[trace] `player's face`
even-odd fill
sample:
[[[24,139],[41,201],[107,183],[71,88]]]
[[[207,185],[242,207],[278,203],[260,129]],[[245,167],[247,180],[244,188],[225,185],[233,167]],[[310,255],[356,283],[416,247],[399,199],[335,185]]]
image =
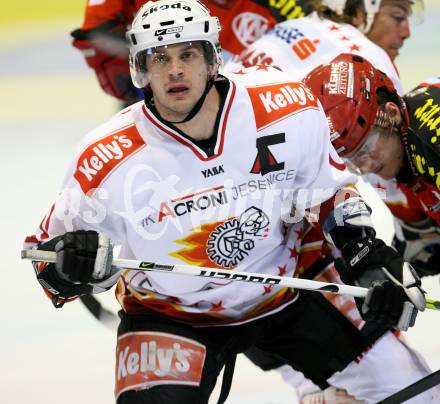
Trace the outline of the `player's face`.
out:
[[[409,17],[411,13],[411,2],[408,0],[383,0],[379,11],[376,15],[371,30],[366,36],[372,41],[385,50],[393,61],[399,53],[399,49],[403,46],[405,40],[410,37]]]
[[[373,127],[363,144],[353,153],[344,159],[347,163],[348,168],[358,174],[362,174],[373,173],[387,180],[395,178],[399,172],[402,166],[404,154],[404,147],[399,134],[393,124],[392,128],[385,129],[376,127]]]
[[[147,57],[147,67],[149,75],[149,80],[153,95],[156,108],[163,118],[172,121],[179,121],[184,119],[192,109],[203,93],[205,89],[209,73],[209,67],[205,59],[203,49],[200,43],[188,43],[177,44],[155,48]]]

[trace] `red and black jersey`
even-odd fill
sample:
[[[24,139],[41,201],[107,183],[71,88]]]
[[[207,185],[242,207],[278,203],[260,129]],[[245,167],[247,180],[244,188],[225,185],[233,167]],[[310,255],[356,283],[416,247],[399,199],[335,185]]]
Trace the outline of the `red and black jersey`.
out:
[[[416,176],[411,182],[400,185],[402,190],[407,196],[411,193],[413,198],[417,199],[428,215],[434,219],[440,226],[440,76],[422,83],[404,97],[409,115],[409,129],[405,140],[410,161]]]
[[[204,3],[211,9],[211,14],[218,17],[222,26],[222,30],[220,34],[220,41],[224,50],[233,54],[239,54],[252,43],[278,22],[286,19],[299,18],[312,11],[312,7],[307,5],[308,1],[287,0],[283,2],[272,0],[205,0]],[[143,0],[106,0],[101,2],[88,1],[86,7],[84,21],[80,30],[89,31],[110,21],[118,21],[129,26],[136,12],[147,1]]]

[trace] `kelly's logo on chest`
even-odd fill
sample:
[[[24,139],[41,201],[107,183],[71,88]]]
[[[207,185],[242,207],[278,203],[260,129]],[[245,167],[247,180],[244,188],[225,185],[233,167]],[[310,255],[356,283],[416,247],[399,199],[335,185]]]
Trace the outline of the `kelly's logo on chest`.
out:
[[[310,109],[318,109],[318,104],[317,100],[310,90],[301,83],[297,82],[281,82],[283,83],[270,84],[253,87],[246,87],[251,101],[254,113],[256,129],[260,131],[270,126],[280,122],[294,115]]]

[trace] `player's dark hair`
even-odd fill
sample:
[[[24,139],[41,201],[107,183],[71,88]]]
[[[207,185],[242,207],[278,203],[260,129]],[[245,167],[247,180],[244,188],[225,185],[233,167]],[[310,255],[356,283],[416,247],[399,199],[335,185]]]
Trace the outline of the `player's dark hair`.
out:
[[[376,90],[378,104],[382,107],[383,106],[388,102],[392,102],[398,106],[401,110],[403,107],[403,101],[401,97],[399,97],[396,91],[392,92],[391,92],[385,87],[381,87]]]
[[[352,24],[352,21],[359,9],[363,9],[363,4],[362,0],[347,0],[342,16],[338,14],[325,5],[320,3],[322,2],[318,1],[315,9],[321,18],[325,18],[338,23],[345,23]]]

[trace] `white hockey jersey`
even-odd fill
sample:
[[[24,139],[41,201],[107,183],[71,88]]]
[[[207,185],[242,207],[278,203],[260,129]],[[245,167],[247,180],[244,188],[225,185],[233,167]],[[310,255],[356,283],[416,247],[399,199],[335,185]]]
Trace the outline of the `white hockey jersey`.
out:
[[[43,221],[37,233],[27,239],[27,247],[76,229],[90,229],[106,233],[116,245],[121,245],[120,257],[140,259],[166,264],[187,264],[294,277],[304,210],[331,198],[336,190],[354,182],[355,177],[348,173],[330,143],[326,118],[316,98],[300,83],[289,80],[288,76],[271,67],[253,67],[231,75],[223,82],[227,90],[216,127],[216,141],[210,151],[203,148],[172,125],[168,125],[152,113],[142,102],[132,105],[89,134],[81,144],[68,172],[59,198]],[[214,324],[244,321],[279,310],[296,298],[291,289],[270,285],[242,283],[164,273],[143,272],[126,270],[118,283],[117,297],[127,313],[141,313],[145,308],[186,321],[203,324]]]
[[[270,65],[290,74],[292,78],[300,80],[318,66],[329,62],[341,53],[352,53],[357,54],[365,58],[377,68],[387,74],[393,82],[399,94],[403,96],[403,90],[397,70],[386,52],[370,40],[351,24],[339,24],[327,19],[321,19],[315,12],[306,17],[289,20],[278,24],[261,38],[256,41],[236,59],[227,63],[223,71],[233,71],[243,66],[247,67],[260,64]]]

